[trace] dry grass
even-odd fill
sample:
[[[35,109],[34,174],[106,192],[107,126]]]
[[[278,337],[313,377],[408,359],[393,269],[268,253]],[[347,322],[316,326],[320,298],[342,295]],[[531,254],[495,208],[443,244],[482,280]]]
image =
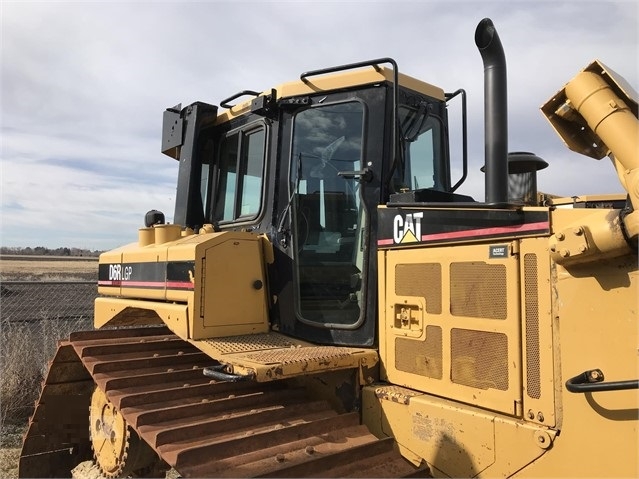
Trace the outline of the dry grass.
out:
[[[0,406],[0,478],[17,478],[17,467],[22,439],[29,417],[38,398],[48,363],[52,359],[58,340],[67,338],[72,331],[90,329],[92,325],[92,314],[86,314],[86,302],[90,304],[95,286],[57,286],[55,290],[46,281],[97,281],[98,261],[78,261],[16,260],[3,258],[0,262],[0,279],[3,283],[0,299]],[[6,281],[38,281],[46,283],[16,287]],[[76,311],[85,311],[77,317]]]
[[[28,327],[17,328],[10,324],[3,324],[0,333],[0,343],[2,347],[0,354],[0,366],[3,372],[2,379],[0,379],[0,425],[3,429],[4,436],[4,426],[8,424],[22,424],[29,416],[43,380],[42,362],[44,359],[41,352],[43,341],[34,334],[29,334]]]
[[[25,426],[9,425],[5,425],[2,430],[2,434],[0,444],[0,477],[6,479],[18,478],[18,464],[22,439],[25,430]]]
[[[53,357],[59,340],[67,338],[73,330],[87,329],[91,327],[91,318],[75,321],[66,321],[44,320],[33,323],[4,323],[0,329],[0,366],[2,373],[0,380],[0,427],[4,428],[5,424],[14,425],[24,425],[32,413],[34,405],[38,398],[45,375],[48,363]]]
[[[91,260],[51,260],[46,257],[32,257],[42,259],[24,259],[24,257],[19,257],[22,259],[7,259],[5,255],[0,261],[0,281],[52,281],[97,280],[98,263],[95,259]]]

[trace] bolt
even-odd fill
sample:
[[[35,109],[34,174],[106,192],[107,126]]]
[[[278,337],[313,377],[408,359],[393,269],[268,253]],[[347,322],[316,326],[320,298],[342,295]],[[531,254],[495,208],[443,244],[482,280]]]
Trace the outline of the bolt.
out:
[[[275,456],[277,462],[281,462],[280,463],[285,461],[285,455],[280,453]]]
[[[560,251],[560,255],[565,258],[570,256],[570,251],[568,249],[564,249]]]
[[[544,444],[546,442],[546,438],[542,435],[539,435],[537,439],[540,444]]]
[[[601,380],[601,376],[600,371],[596,370],[592,370],[589,374],[591,379],[594,381],[598,381]]]
[[[587,250],[587,246],[585,244],[581,244],[579,247],[579,251],[582,253],[585,253]]]
[[[573,229],[573,234],[577,236],[579,236],[583,234],[584,232],[583,228],[581,227],[577,227]]]
[[[314,454],[315,450],[313,446],[306,446],[305,451],[306,453],[310,455]]]
[[[544,416],[542,412],[538,412],[537,417],[538,421],[543,422],[544,420]]]
[[[551,252],[555,252],[557,248],[555,244],[551,244],[553,245],[550,245],[550,250]]]
[[[565,236],[563,233],[560,232],[556,234],[556,238],[560,241],[564,240]]]
[[[533,420],[535,416],[533,411],[531,410],[529,410],[527,414],[528,419],[529,419]]]

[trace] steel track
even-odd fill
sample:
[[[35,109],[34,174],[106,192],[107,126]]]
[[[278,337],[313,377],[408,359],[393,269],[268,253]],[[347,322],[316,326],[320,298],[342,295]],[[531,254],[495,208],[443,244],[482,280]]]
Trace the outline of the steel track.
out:
[[[427,471],[417,469],[399,454],[392,438],[378,439],[361,423],[358,412],[338,413],[325,401],[310,397],[305,390],[282,381],[269,383],[243,382],[237,383],[213,381],[203,375],[202,369],[218,363],[165,328],[137,328],[73,333],[69,340],[61,343],[52,362],[23,444],[19,472],[19,477],[69,477],[74,466],[91,457],[88,418],[90,397],[95,385],[103,389],[130,425],[164,460],[184,477],[392,477],[423,476]]]

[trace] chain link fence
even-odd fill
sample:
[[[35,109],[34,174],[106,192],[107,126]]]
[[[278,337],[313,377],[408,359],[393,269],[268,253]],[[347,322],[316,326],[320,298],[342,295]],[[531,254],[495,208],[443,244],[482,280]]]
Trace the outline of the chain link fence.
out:
[[[74,331],[93,329],[93,313],[94,301],[97,295],[97,285],[95,281],[77,282],[41,282],[5,281],[0,284],[0,369],[2,373],[0,377],[0,426],[10,423],[22,422],[32,413],[34,404],[38,397],[49,362],[53,357],[59,340],[68,338],[69,334]]]

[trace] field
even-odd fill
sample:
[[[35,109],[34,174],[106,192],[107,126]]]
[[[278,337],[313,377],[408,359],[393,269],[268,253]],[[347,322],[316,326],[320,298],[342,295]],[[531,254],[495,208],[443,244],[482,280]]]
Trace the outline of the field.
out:
[[[22,256],[1,255],[0,260],[0,364],[2,372],[0,379],[0,478],[17,478],[17,463],[22,436],[38,395],[48,362],[55,352],[57,341],[68,336],[71,331],[91,328],[93,301],[96,295],[97,269],[97,258],[85,258]]]
[[[44,256],[0,255],[0,281],[76,281],[80,280],[97,281],[97,257],[79,257],[72,259],[68,257]]]

